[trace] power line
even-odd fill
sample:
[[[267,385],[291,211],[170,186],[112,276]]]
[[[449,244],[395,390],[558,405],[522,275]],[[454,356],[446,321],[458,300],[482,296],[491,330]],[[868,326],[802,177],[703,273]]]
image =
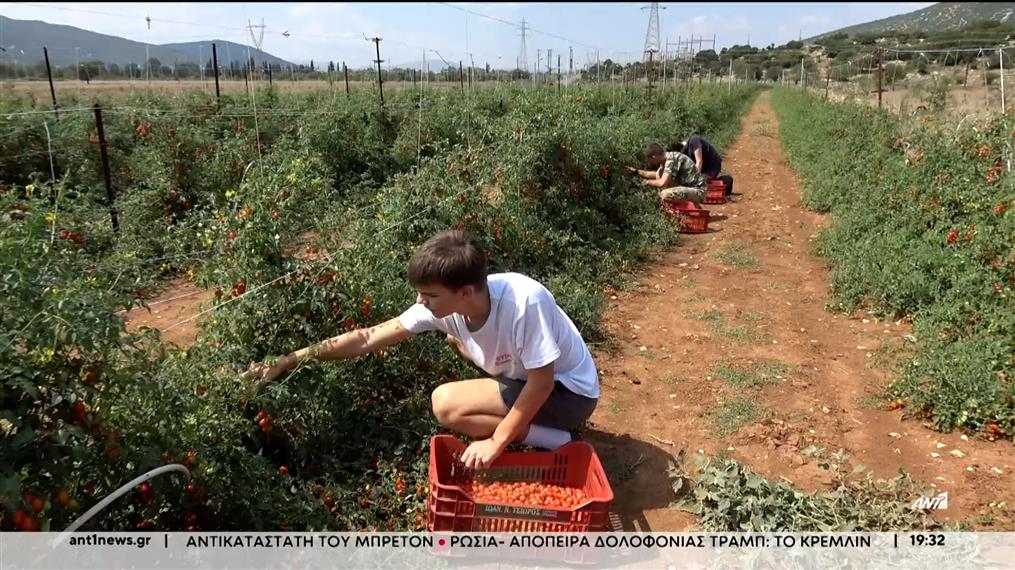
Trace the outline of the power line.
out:
[[[520,29],[521,24],[474,11],[445,2],[438,3],[450,8],[471,14]],[[527,30],[540,34],[591,49],[604,49],[600,47],[584,43],[552,33],[540,30],[527,26]]]
[[[223,26],[163,18],[151,17],[151,22],[156,22],[232,32],[244,37],[249,33],[249,29],[245,27],[239,27]],[[32,3],[19,3],[20,5],[59,10],[69,12],[92,14],[124,19],[137,20],[137,16],[128,15],[81,8],[75,8]],[[307,37],[331,40],[352,41],[359,41],[364,40],[362,36],[321,33],[303,33]],[[440,3],[454,9],[518,28],[520,24],[446,3]],[[602,48],[581,42],[552,33],[532,28],[527,26],[527,30],[587,48],[598,49]],[[426,49],[424,46],[393,40],[385,40],[394,44],[415,49]],[[265,28],[264,33],[287,37],[293,35],[287,31],[275,31]],[[456,54],[468,56],[470,54],[454,50],[446,50]],[[499,55],[491,53],[480,53],[487,57]]]

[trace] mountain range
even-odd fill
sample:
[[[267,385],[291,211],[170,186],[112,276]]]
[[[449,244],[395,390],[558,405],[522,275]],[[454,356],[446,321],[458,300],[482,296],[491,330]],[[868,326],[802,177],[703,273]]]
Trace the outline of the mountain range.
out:
[[[43,47],[47,47],[51,64],[55,66],[73,66],[76,61],[101,61],[107,64],[115,63],[122,66],[132,63],[140,65],[148,58],[157,58],[162,65],[208,62],[212,57],[212,43],[215,42],[220,67],[227,67],[233,62],[240,64],[247,59],[247,50],[259,65],[263,60],[273,65],[289,66],[294,64],[268,53],[233,42],[215,39],[207,41],[165,44],[147,44],[119,37],[90,31],[70,26],[31,20],[18,20],[0,16],[0,57],[4,60],[17,60],[29,64],[44,60]]]
[[[926,32],[937,32],[957,30],[976,22],[989,20],[1015,24],[1015,2],[942,2],[913,12],[838,29],[807,39],[812,40],[839,33],[854,34],[894,31],[911,33],[919,31]]]

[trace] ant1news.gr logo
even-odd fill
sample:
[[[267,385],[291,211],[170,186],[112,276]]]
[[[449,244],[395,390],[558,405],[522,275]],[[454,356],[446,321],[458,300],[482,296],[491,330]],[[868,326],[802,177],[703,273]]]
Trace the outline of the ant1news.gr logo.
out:
[[[935,497],[921,497],[915,500],[912,505],[912,509],[917,510],[946,510],[948,507],[948,492],[946,491]]]

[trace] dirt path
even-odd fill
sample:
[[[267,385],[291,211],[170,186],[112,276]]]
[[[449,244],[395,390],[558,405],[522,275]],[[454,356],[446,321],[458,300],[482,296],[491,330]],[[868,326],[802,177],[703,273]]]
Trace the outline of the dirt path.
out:
[[[206,306],[215,299],[213,291],[200,289],[184,278],[178,278],[169,282],[156,298],[148,301],[148,308],[136,307],[127,313],[124,319],[128,330],[135,330],[141,327],[149,327],[159,329],[164,340],[182,347],[190,346],[199,333],[198,319],[179,324],[183,321],[199,313],[202,303]]]
[[[990,502],[1004,501],[1015,506],[1015,486],[1011,485],[1015,451],[1009,442],[987,442],[976,435],[940,434],[870,400],[891,379],[873,365],[885,349],[904,344],[911,328],[904,322],[886,322],[864,315],[843,316],[828,312],[828,271],[821,260],[809,252],[810,241],[827,220],[801,206],[801,184],[785,162],[778,134],[778,121],[765,92],[753,106],[723,165],[735,176],[736,202],[705,207],[725,217],[711,233],[688,236],[646,268],[635,288],[617,294],[607,310],[606,328],[619,344],[613,351],[595,353],[602,377],[602,397],[587,438],[601,454],[615,490],[615,507],[626,530],[693,530],[694,517],[669,507],[668,457],[681,449],[713,456],[726,452],[771,480],[791,481],[797,488],[811,492],[826,487],[833,473],[818,466],[840,449],[851,455],[848,466],[863,465],[875,478],[892,478],[903,468],[926,486],[949,492],[949,507],[934,514],[938,520],[960,520],[991,512]],[[732,369],[755,374],[739,378],[768,384],[736,387],[723,379]],[[769,418],[752,420],[736,430],[735,413],[766,412]],[[727,422],[729,435],[717,435],[713,415]],[[1015,528],[1008,515],[988,529]],[[737,404],[723,414],[721,400]]]

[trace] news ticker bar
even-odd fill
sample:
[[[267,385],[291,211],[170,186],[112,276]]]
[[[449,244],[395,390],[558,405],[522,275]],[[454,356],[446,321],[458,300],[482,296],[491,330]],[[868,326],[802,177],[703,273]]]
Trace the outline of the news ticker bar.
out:
[[[966,569],[1015,569],[1015,533],[495,533],[101,533],[79,532],[70,534],[50,533],[0,533],[0,566],[3,570],[148,568],[161,567],[188,569],[219,568],[352,568],[563,567],[660,569],[749,567],[756,568],[928,568],[928,563]]]

